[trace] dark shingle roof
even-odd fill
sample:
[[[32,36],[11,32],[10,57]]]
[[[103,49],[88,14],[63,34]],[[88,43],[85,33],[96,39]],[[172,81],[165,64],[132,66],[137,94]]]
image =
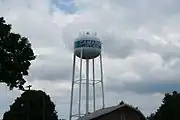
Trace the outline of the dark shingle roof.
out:
[[[142,113],[140,113],[142,112],[132,106],[127,104],[125,104],[119,105],[121,104],[114,106],[105,108],[103,109],[98,110],[92,113],[88,114],[84,116],[77,120],[90,120],[94,118],[96,118],[111,112],[118,109],[122,107],[127,107],[132,109],[136,111],[143,119],[143,120],[147,120],[146,119]]]

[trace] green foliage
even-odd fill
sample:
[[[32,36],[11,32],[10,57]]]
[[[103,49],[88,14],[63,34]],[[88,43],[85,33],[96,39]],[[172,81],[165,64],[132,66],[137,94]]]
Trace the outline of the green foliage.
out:
[[[163,102],[163,103],[156,112],[157,113],[151,114],[152,115],[147,118],[150,120],[180,120],[180,113],[179,115],[180,111],[179,113],[180,107],[180,93],[177,93],[175,90],[174,92],[170,94],[168,93],[166,93],[164,98],[162,102]]]
[[[9,87],[11,91],[14,87],[17,87],[21,89],[23,89],[23,86],[26,81],[25,80],[23,77],[23,76],[28,75],[28,70],[31,64],[30,61],[35,59],[35,56],[28,39],[25,37],[21,37],[21,35],[20,34],[12,33],[11,30],[11,25],[5,23],[5,21],[3,17],[0,17],[0,82],[2,83],[6,83]]]
[[[124,103],[124,101],[122,101],[118,104],[123,105]]]
[[[25,91],[21,96],[22,97],[18,97],[12,105],[10,106],[10,110],[6,112],[5,113],[3,119],[4,120],[58,120],[57,113],[55,110],[55,106],[53,102],[51,101],[49,96],[44,93],[45,92],[38,90],[40,91],[32,90],[27,90],[29,91]]]

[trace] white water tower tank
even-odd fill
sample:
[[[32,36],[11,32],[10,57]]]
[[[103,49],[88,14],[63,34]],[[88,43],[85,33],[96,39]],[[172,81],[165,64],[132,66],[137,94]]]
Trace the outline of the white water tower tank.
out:
[[[93,59],[99,56],[101,52],[101,42],[97,36],[96,37],[96,33],[84,32],[82,33],[80,33],[80,34],[76,39],[74,43],[74,52],[76,56],[80,57],[81,50],[82,48],[82,59]]]

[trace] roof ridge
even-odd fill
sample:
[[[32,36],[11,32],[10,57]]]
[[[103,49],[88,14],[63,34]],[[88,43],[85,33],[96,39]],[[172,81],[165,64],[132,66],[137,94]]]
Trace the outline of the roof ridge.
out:
[[[89,114],[87,114],[84,116],[83,116],[79,119],[77,120],[90,120],[96,117],[98,117],[111,112],[120,108],[123,107],[127,106],[128,107],[136,111],[142,116],[144,116],[140,110],[135,107],[132,106],[132,105],[124,103],[125,104],[121,104],[120,106],[120,104],[108,107],[104,108],[102,108],[96,111]]]

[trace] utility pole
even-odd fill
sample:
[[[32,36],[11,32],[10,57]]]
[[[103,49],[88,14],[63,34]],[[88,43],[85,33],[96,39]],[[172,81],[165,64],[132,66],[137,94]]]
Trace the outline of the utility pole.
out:
[[[28,88],[29,91],[30,89],[32,86],[33,85],[29,85],[25,87]]]
[[[27,116],[26,120],[29,120],[29,116],[30,104],[29,106],[30,99],[29,101],[30,97],[27,101]],[[25,87],[28,88],[28,92],[32,86],[33,85],[29,85]]]

